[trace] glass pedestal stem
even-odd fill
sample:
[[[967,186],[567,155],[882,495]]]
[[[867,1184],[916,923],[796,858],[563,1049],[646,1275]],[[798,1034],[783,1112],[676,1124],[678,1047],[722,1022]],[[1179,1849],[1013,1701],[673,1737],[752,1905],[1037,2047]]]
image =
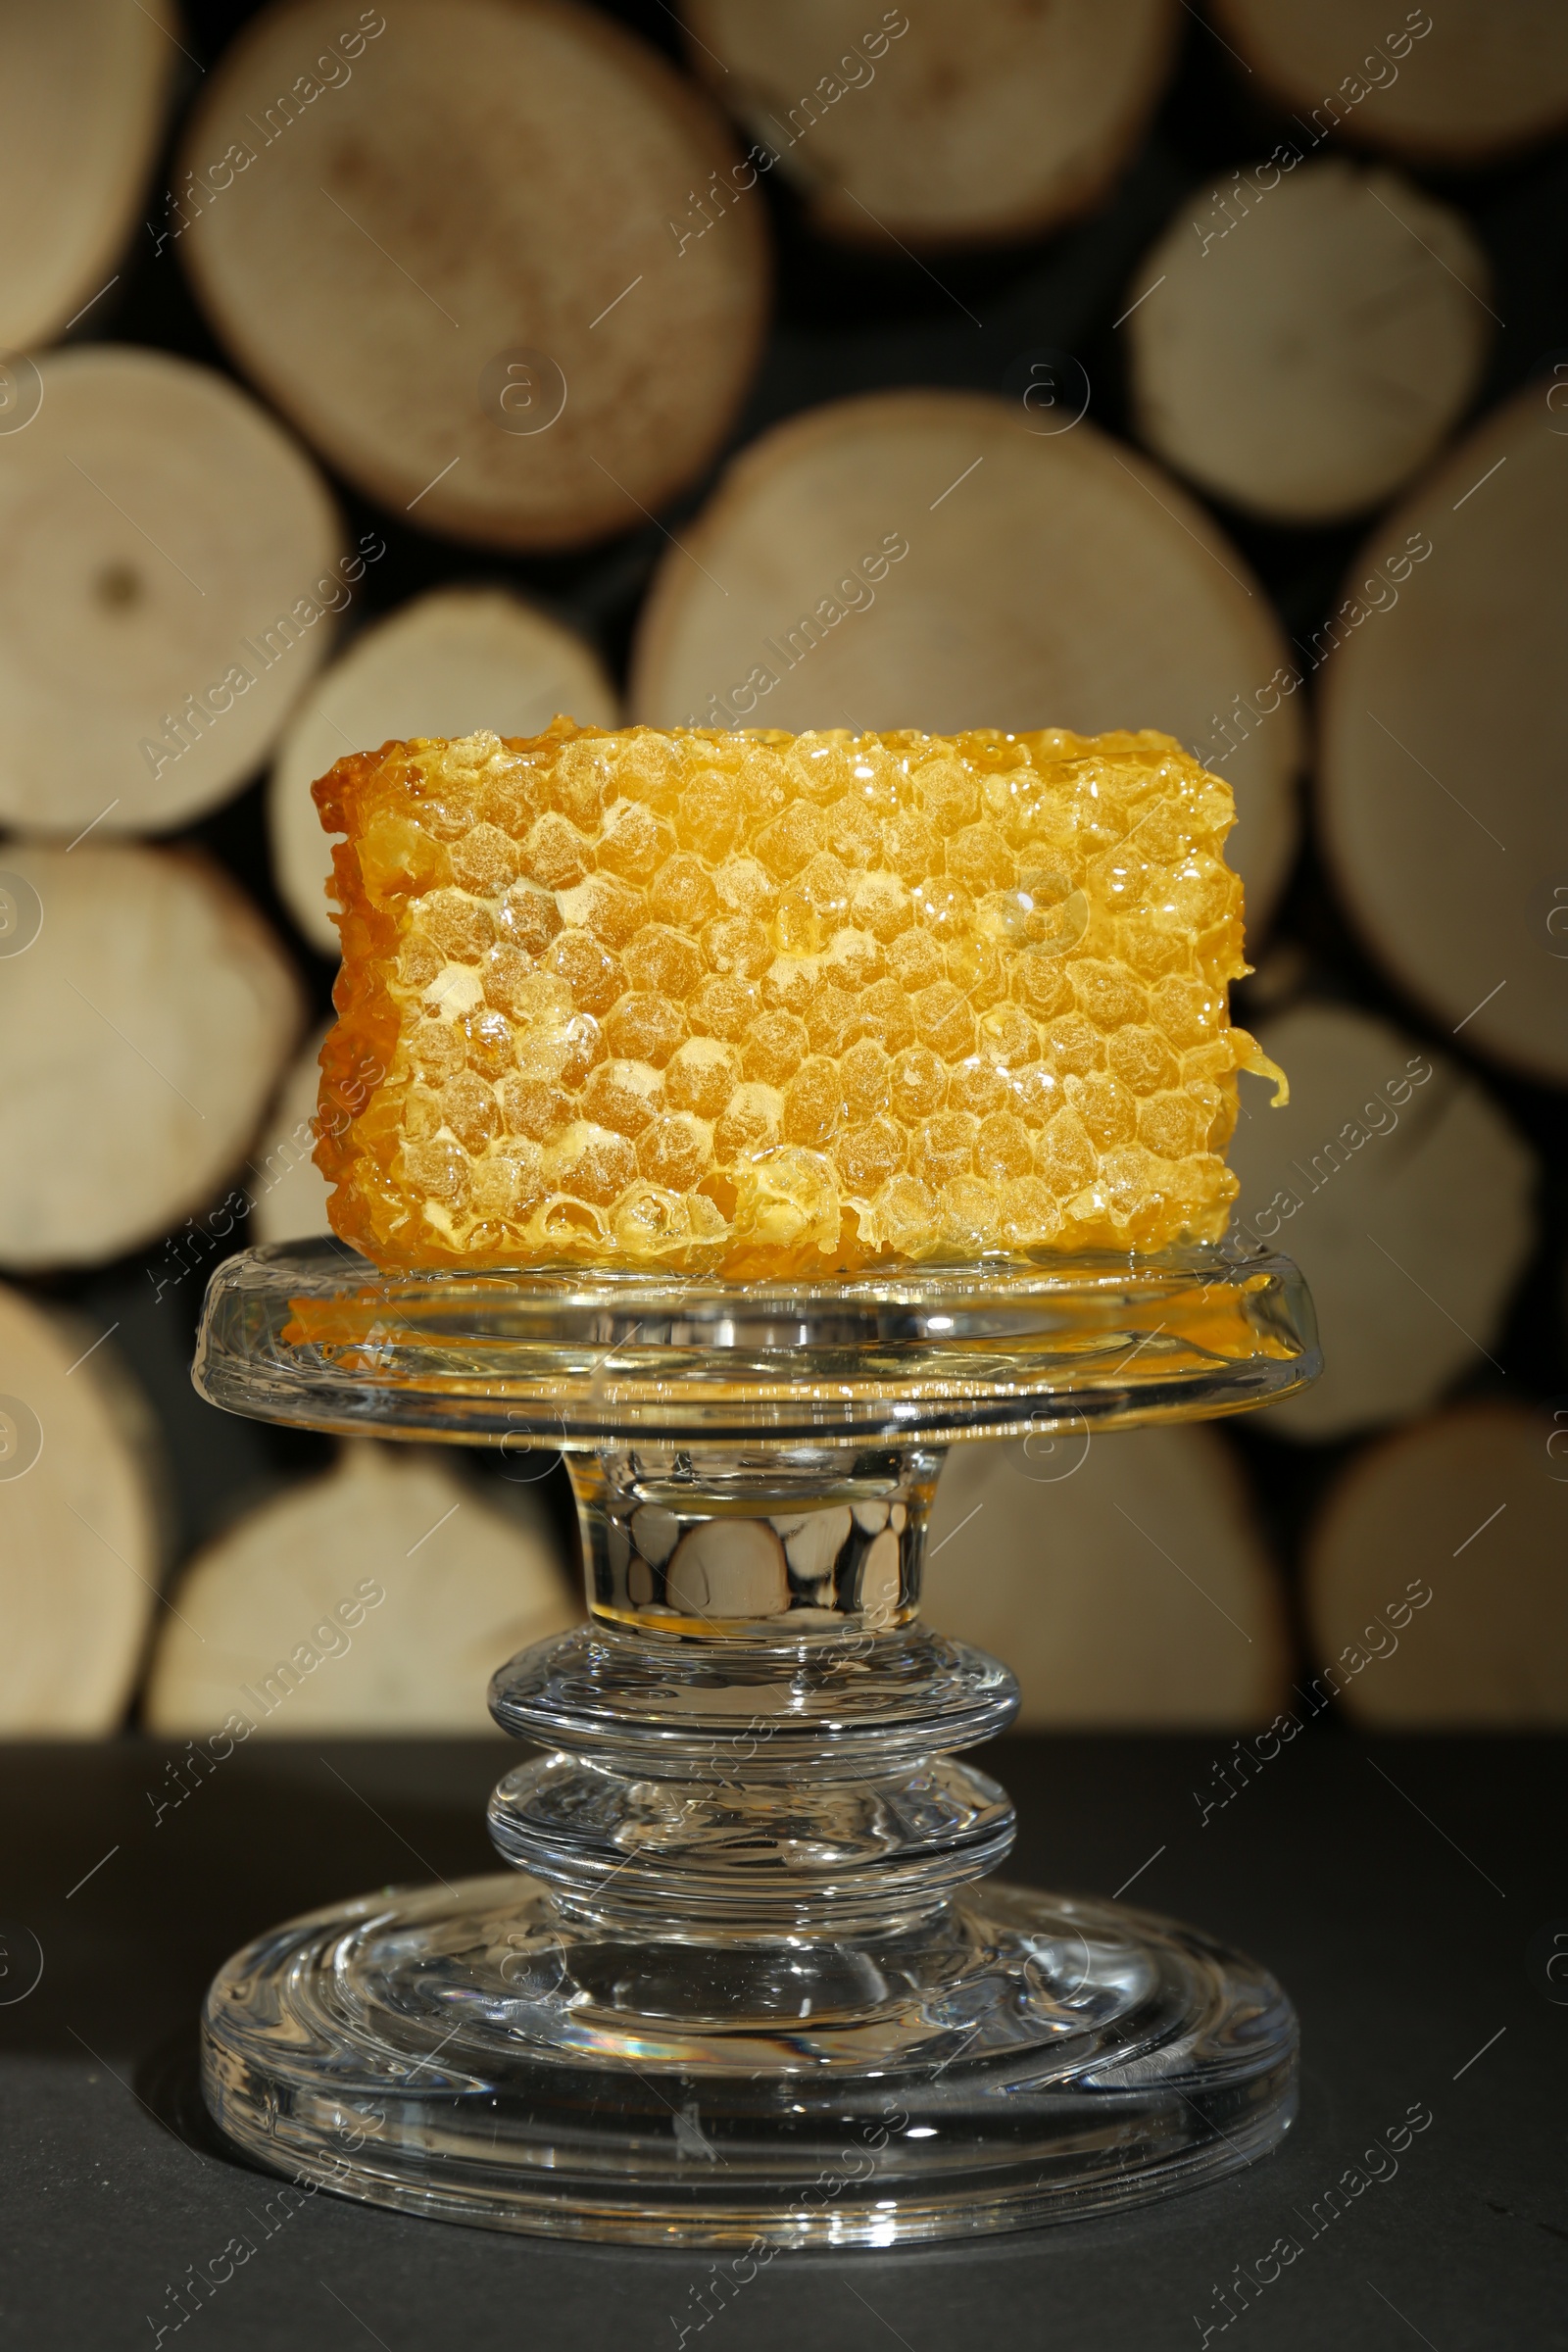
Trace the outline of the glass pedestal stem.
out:
[[[1015,1711],[1016,1688],[1005,1668],[920,1626],[917,1607],[927,1518],[943,1454],[935,1447],[745,1449],[612,1447],[572,1462],[582,1526],[590,1623],[503,1668],[491,1690],[497,1720],[548,1752],[506,1777],[491,1803],[491,1831],[503,1855],[550,1887],[568,1916],[657,1936],[818,1938],[904,1931],[933,1917],[957,1886],[995,1868],[1013,1840],[1013,1811],[1000,1788],[949,1752],[994,1736]]]

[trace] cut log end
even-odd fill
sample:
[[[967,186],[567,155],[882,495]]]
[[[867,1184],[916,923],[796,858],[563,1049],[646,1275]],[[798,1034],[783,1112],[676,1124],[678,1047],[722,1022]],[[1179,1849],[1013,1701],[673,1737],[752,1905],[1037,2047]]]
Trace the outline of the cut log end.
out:
[[[287,435],[225,376],[164,353],[104,344],[46,354],[38,366],[43,402],[30,423],[5,440],[0,478],[0,535],[7,548],[6,587],[0,595],[0,821],[67,839],[160,830],[187,822],[230,794],[267,753],[296,696],[325,652],[335,618],[351,595],[333,505],[314,466]]]
[[[111,295],[116,262],[131,229],[158,148],[178,58],[175,15],[167,0],[140,0],[130,9],[111,0],[49,0],[49,5],[9,7],[0,18],[0,89],[4,90],[5,136],[0,155],[0,201],[9,229],[0,252],[0,352],[35,350],[51,341],[87,308],[102,324],[98,304]]]
[[[1319,1381],[1270,1410],[1270,1431],[1303,1441],[1329,1439],[1423,1411],[1494,1348],[1510,1294],[1533,1247],[1536,1163],[1527,1145],[1481,1086],[1455,1063],[1384,1021],[1338,1005],[1304,1004],[1257,1027],[1258,1041],[1291,1078],[1290,1106],[1272,1110],[1260,1088],[1247,1090],[1229,1159],[1242,1187],[1235,1213],[1238,1231],[1251,1244],[1287,1252],[1299,1263],[1313,1295],[1326,1363]]]
[[[1221,497],[1287,523],[1318,523],[1355,514],[1388,495],[1433,456],[1475,390],[1490,343],[1489,273],[1484,255],[1462,217],[1395,173],[1335,159],[1306,164],[1285,177],[1277,162],[1244,171],[1212,189],[1198,188],[1137,271],[1128,299],[1147,287],[1127,321],[1132,344],[1134,404],[1142,436],[1167,462]]]
[[[1266,1721],[1283,1701],[1288,1678],[1289,1648],[1281,1583],[1253,1524],[1242,1481],[1222,1440],[1205,1430],[1162,1428],[1093,1438],[1087,1427],[1053,1439],[956,1446],[944,1470],[930,1535],[923,1615],[935,1627],[999,1656],[1019,1678],[1023,1729],[1241,1729]]]
[[[1354,1720],[1370,1728],[1411,1730],[1562,1730],[1568,1722],[1568,1441],[1562,1420],[1490,1403],[1461,1407],[1368,1449],[1345,1472],[1312,1532],[1305,1570],[1305,1601],[1320,1681]]]
[[[1558,554],[1568,528],[1568,441],[1538,384],[1493,413],[1372,535],[1317,640],[1324,660],[1318,795],[1324,846],[1343,900],[1375,956],[1464,1047],[1550,1084],[1568,1083],[1568,876],[1562,831],[1562,649],[1568,641],[1568,574]]]
[[[192,220],[178,247],[205,312],[238,363],[355,485],[420,527],[482,544],[540,549],[570,546],[640,524],[706,466],[733,420],[760,345],[767,290],[761,200],[737,195],[709,233],[680,235],[676,220],[694,193],[728,178],[736,158],[720,120],[652,50],[599,14],[544,0],[409,0],[372,34],[359,66],[318,84],[299,67],[341,30],[330,0],[301,0],[254,18],[209,77],[190,122],[183,160],[198,172],[208,158],[240,151],[254,160]]]
[[[154,1239],[207,1203],[241,1159],[293,1048],[304,1010],[296,978],[259,915],[220,871],[195,856],[88,842],[70,850],[14,842],[2,854],[38,922],[31,944],[0,960],[0,1097],[7,1108],[0,1157],[0,1263],[27,1270],[100,1262]]]
[[[470,1734],[490,1728],[485,1696],[490,1673],[514,1652],[570,1625],[578,1616],[544,1520],[503,1515],[478,1488],[430,1455],[357,1440],[345,1446],[336,1468],[254,1511],[192,1562],[173,1594],[179,1612],[162,1631],[144,1706],[149,1727],[161,1733],[303,1736],[326,1733]]]
[[[116,1359],[113,1336],[74,1319],[46,1314],[15,1291],[0,1289],[0,1735],[10,1738],[105,1736],[120,1727],[132,1691],[157,1595],[161,1542],[156,1438],[149,1411]]]
[[[1209,0],[1217,30],[1257,82],[1292,111],[1304,148],[1333,135],[1430,167],[1483,165],[1549,134],[1568,120],[1568,18],[1554,0],[1465,0],[1438,11],[1412,10],[1393,28],[1367,0]]]
[[[819,229],[844,241],[891,252],[895,241],[926,247],[961,245],[1038,234],[1099,202],[1135,146],[1165,79],[1179,23],[1170,0],[1125,0],[1112,12],[1091,0],[1062,0],[1046,10],[1022,0],[976,0],[961,11],[887,11],[869,31],[842,0],[812,0],[782,9],[764,0],[690,0],[684,11],[691,63],[755,142],[750,153],[802,190]]]

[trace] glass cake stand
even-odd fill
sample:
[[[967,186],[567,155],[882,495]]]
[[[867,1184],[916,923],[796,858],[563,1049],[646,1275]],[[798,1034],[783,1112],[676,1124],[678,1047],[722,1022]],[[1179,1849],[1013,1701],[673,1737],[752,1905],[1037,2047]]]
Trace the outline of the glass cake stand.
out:
[[[1156,1256],[906,1267],[822,1285],[579,1271],[392,1276],[326,1241],[247,1251],[213,1276],[195,1364],[197,1388],[222,1408],[320,1430],[563,1451],[580,1506],[589,1622],[502,1665],[489,1693],[497,1722],[537,1751],[499,1782],[488,1820],[508,1871],[449,1886],[376,1891],[275,1929],[233,1957],[212,1985],[204,2018],[205,2097],[222,2130],[258,2160],[354,2197],[450,2221],[597,2239],[710,2246],[879,2245],[1015,2228],[1147,2199],[1246,2164],[1281,2138],[1294,2114],[1297,2027],[1290,2001],[1263,1968],[1194,1930],[1094,1897],[1049,1894],[988,1878],[1010,1848],[1015,1816],[1004,1789],[952,1753],[1001,1732],[1017,1704],[1006,1668],[918,1621],[923,1534],[946,1446],[964,1439],[1101,1430],[1248,1409],[1302,1387],[1320,1363],[1306,1289],[1288,1259],[1203,1248]]]

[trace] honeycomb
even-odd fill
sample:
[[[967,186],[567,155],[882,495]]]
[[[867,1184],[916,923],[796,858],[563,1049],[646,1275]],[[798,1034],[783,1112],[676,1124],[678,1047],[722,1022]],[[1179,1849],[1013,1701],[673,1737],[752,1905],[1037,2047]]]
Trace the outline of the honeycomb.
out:
[[[612,734],[560,718],[539,738],[396,742],[341,760],[313,789],[333,849],[343,961],[321,1067],[334,1111],[316,1144],[337,1234],[388,1268],[584,1262],[679,1268],[737,1277],[842,1274],[877,1261],[1092,1250],[1145,1250],[1222,1233],[1237,1186],[1221,1155],[1236,1119],[1236,1069],[1282,1076],[1227,1015],[1227,982],[1243,972],[1241,882],[1222,860],[1233,795],[1167,737],[1152,732],[925,735],[632,729]]]

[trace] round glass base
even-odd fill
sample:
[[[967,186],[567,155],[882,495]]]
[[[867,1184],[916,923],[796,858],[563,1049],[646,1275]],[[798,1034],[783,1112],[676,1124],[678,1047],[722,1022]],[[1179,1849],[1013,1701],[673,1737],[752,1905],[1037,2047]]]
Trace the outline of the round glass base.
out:
[[[599,2240],[738,2249],[716,2282],[738,2285],[771,2247],[887,2245],[1008,2230],[1137,2203],[1248,2164],[1280,2140],[1295,2114],[1296,2018],[1268,1973],[1197,1932],[1131,1909],[986,1881],[922,1918],[855,1936],[675,1935],[658,1942],[571,1912],[537,1882],[511,1872],[439,1888],[369,1895],[276,1929],[233,1957],[211,1987],[204,2022],[205,2096],[228,2136],[269,2167],[358,2199],[454,2222]]]

